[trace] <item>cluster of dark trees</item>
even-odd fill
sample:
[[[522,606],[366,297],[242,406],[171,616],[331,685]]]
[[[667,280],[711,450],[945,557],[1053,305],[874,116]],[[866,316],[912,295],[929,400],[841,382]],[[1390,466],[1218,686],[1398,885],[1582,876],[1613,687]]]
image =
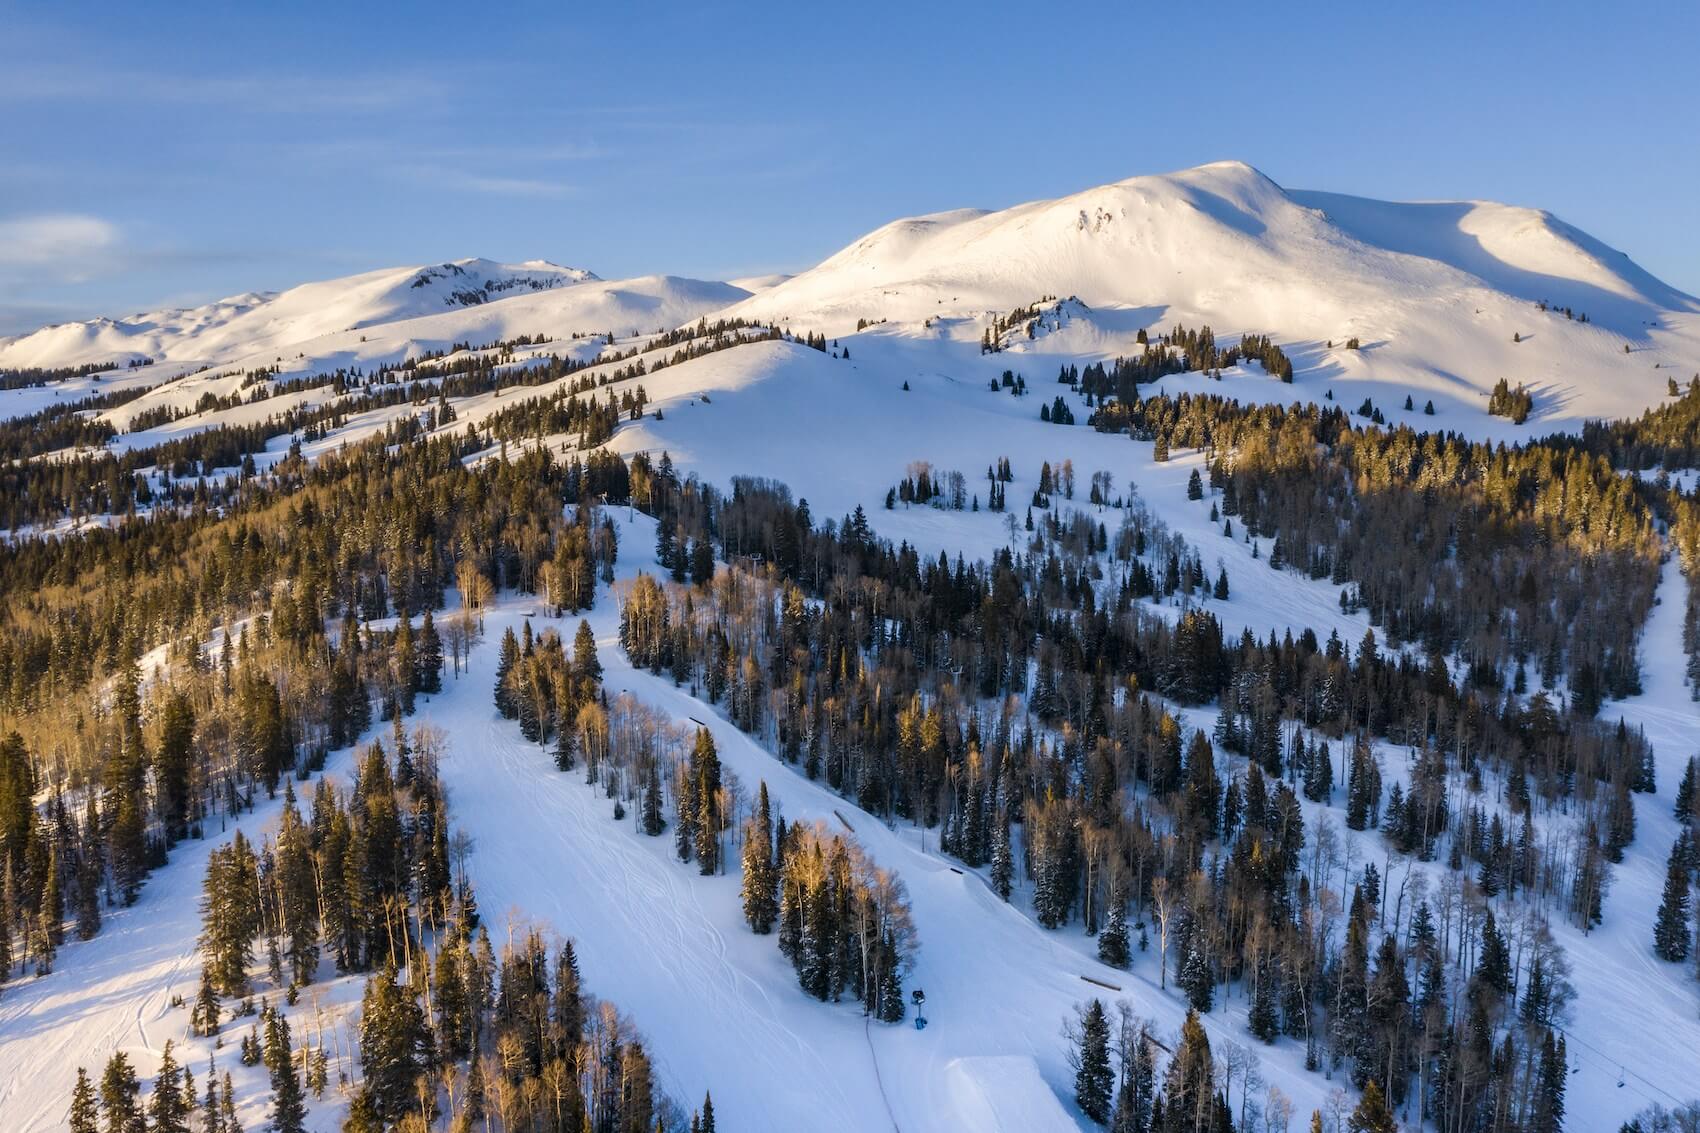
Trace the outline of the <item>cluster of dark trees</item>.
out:
[[[1036,325],[1041,313],[1041,304],[1055,301],[1055,296],[1046,296],[1028,305],[1015,308],[1007,315],[999,313],[993,315],[991,325],[982,334],[981,353],[997,353],[1003,350],[1005,336],[1019,326],[1024,326],[1028,338],[1035,337]],[[1060,315],[1062,303],[1056,303],[1055,312]]]
[[[45,386],[79,378],[93,376],[98,381],[98,375],[110,371],[138,368],[154,364],[152,358],[142,358],[123,363],[116,361],[87,363],[74,366],[58,367],[35,367],[0,369],[0,390],[10,390]]]
[[[1634,470],[1661,468],[1671,470],[1700,466],[1700,375],[1696,375],[1680,392],[1678,400],[1651,408],[1635,420],[1591,421],[1584,424],[1580,436],[1555,436],[1545,439],[1547,444],[1580,447],[1604,457],[1615,467]]]
[[[1516,672],[1534,665],[1548,690],[1565,680],[1575,707],[1590,715],[1603,699],[1639,691],[1638,632],[1650,609],[1662,551],[1654,509],[1634,482],[1615,471],[1605,457],[1580,448],[1539,442],[1515,448],[1472,442],[1452,435],[1353,427],[1342,410],[1316,407],[1245,406],[1214,396],[1184,395],[1147,400],[1094,422],[1172,447],[1201,448],[1208,453],[1211,485],[1221,491],[1220,508],[1245,538],[1276,540],[1269,562],[1356,588],[1372,621],[1395,647],[1410,642],[1430,653],[1460,654],[1470,667],[1472,682],[1486,688],[1514,682]]]
[[[1122,418],[1140,399],[1137,387],[1173,374],[1196,371],[1215,372],[1248,360],[1256,360],[1270,375],[1290,383],[1294,374],[1291,360],[1265,335],[1244,335],[1237,346],[1219,347],[1211,327],[1189,328],[1177,326],[1153,344],[1142,329],[1137,340],[1147,348],[1132,358],[1118,357],[1111,364],[1093,363],[1080,370],[1070,365],[1063,366],[1058,381],[1078,388],[1089,405],[1102,405],[1095,417],[1107,420]]]
[[[147,391],[139,387],[71,400],[25,416],[0,422],[0,461],[26,461],[37,456],[69,448],[102,446],[118,431],[100,416],[100,412],[128,403]]]
[[[970,504],[966,478],[958,471],[937,469],[929,461],[912,461],[904,478],[886,492],[885,503],[887,510],[892,510],[897,503],[926,505],[954,510],[967,510]],[[1001,503],[1001,495],[994,478],[991,494],[995,504]],[[972,502],[973,510],[979,510],[979,501],[977,493]]]
[[[1488,408],[1489,414],[1510,418],[1514,424],[1524,424],[1532,411],[1534,399],[1523,383],[1519,383],[1515,388],[1510,387],[1507,379],[1501,378],[1495,385],[1490,393]]]
[[[1125,1001],[1108,1010],[1099,998],[1080,1005],[1074,1018],[1065,1022],[1070,1064],[1075,1070],[1075,1099],[1086,1116],[1118,1133],[1233,1133],[1237,1121],[1228,1095],[1234,1067],[1214,1056],[1199,1014],[1189,1011],[1172,1048],[1156,1038],[1151,1022],[1136,1017]],[[1399,1127],[1384,1089],[1372,1078],[1362,1085],[1362,1094],[1353,1110],[1335,1115],[1348,1133],[1397,1133]],[[1563,1109],[1563,1039],[1552,1051],[1556,1074],[1542,1098],[1525,1107],[1534,1120],[1511,1127],[1553,1133],[1560,1128]],[[1251,1112],[1243,1085],[1238,1127],[1251,1131],[1260,1115],[1263,1129],[1287,1129],[1293,1115],[1292,1104],[1277,1088],[1267,1096],[1268,1108]],[[1157,1072],[1158,1050],[1173,1054],[1160,1081]],[[1324,1129],[1321,1111],[1313,1111],[1308,1126],[1313,1132]]]
[[[160,686],[150,702],[151,720],[144,727],[141,673],[132,657],[112,680],[114,705],[88,737],[98,764],[68,776],[62,762],[44,777],[42,761],[16,732],[0,743],[0,808],[8,817],[0,842],[0,860],[5,863],[5,908],[0,914],[0,981],[11,972],[15,959],[32,960],[39,975],[51,970],[69,916],[82,940],[99,931],[102,907],[135,902],[148,871],[164,863],[172,846],[186,837],[201,837],[210,821],[227,821],[252,805],[257,789],[272,793],[289,777],[303,778],[322,765],[327,747],[342,745],[370,721],[369,687],[385,689],[395,718],[411,708],[412,680],[428,692],[435,685],[429,615],[416,651],[406,633],[363,636],[349,625],[341,647],[327,654],[323,699],[304,703],[289,681],[308,672],[274,660],[289,654],[288,642],[275,632],[283,622],[265,620],[255,641],[246,628],[199,671]],[[45,787],[49,800],[38,808],[32,797]],[[41,736],[56,737],[57,729],[44,726]]]
[[[495,703],[502,716],[518,721],[524,738],[544,746],[553,740],[556,763],[562,771],[574,768],[581,753],[586,711],[600,711],[597,701],[601,671],[595,655],[594,638],[587,622],[580,621],[570,660],[559,633],[551,627],[535,638],[528,619],[517,637],[509,627],[504,633],[498,660]]]
[[[914,932],[900,878],[868,861],[854,839],[773,819],[764,782],[756,805],[742,829],[742,891],[746,920],[757,935],[777,931],[779,948],[794,965],[801,987],[817,998],[836,1002],[848,994],[862,1002],[865,1012],[889,1023],[903,1019],[902,974],[914,951]],[[723,782],[717,750],[709,730],[699,727],[688,758],[676,762],[672,777],[673,838],[680,861],[695,861],[705,876],[722,870],[727,855],[722,841],[736,804],[735,789]],[[652,620],[668,617],[659,587],[649,575],[641,575],[629,592],[622,614],[622,644],[634,658],[644,655],[656,631]],[[661,777],[652,770],[644,788],[642,828],[651,835],[661,834]],[[733,711],[745,717],[756,711],[755,672],[743,672],[729,678],[740,687],[726,694]]]
[[[1653,950],[1661,959],[1674,963],[1686,962],[1697,954],[1696,932],[1700,930],[1700,906],[1691,902],[1692,891],[1700,876],[1700,842],[1695,841],[1700,824],[1700,757],[1689,759],[1676,793],[1674,812],[1680,826],[1668,858],[1666,877],[1654,925]],[[1697,923],[1690,924],[1691,908]]]
[[[1075,418],[1072,410],[1062,396],[1058,394],[1049,405],[1041,404],[1040,415],[1040,420],[1049,423],[1064,425],[1075,425]]]
[[[778,946],[792,963],[802,988],[816,998],[836,1002],[848,995],[862,1002],[864,1013],[886,1022],[900,1022],[906,1011],[901,977],[914,952],[915,935],[902,882],[894,873],[875,866],[851,837],[774,819],[764,781],[755,807],[743,830],[742,895],[745,918],[752,931],[762,936],[777,931]],[[696,832],[698,841],[707,844],[701,799],[710,797],[702,771],[713,757],[713,742],[702,729],[687,774],[680,776],[678,830]],[[689,839],[680,835],[681,857],[688,857]],[[712,872],[712,859],[699,854],[705,873]],[[694,800],[698,815],[689,813]]]
[[[167,1040],[151,1090],[144,1099],[141,1083],[127,1055],[120,1050],[107,1061],[97,1085],[80,1066],[66,1115],[69,1133],[185,1133],[242,1133],[230,1072],[226,1070],[220,1081],[216,1059],[208,1059],[205,1096],[197,1091],[192,1067],[179,1064],[171,1040]],[[275,1098],[271,1123],[278,1133],[301,1133],[307,1113],[301,1080],[292,1067],[295,1055],[287,1019],[268,1007],[263,1013],[263,1037],[256,1046],[245,1038],[243,1052],[244,1064],[256,1065],[263,1060],[272,1074]],[[321,1060],[310,1063],[305,1076],[322,1096],[324,1068]]]

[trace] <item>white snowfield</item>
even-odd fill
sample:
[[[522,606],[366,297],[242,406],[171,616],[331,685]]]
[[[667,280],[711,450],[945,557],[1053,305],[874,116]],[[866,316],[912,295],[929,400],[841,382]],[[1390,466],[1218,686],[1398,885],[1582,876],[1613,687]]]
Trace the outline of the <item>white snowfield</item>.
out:
[[[1585,418],[1635,415],[1700,370],[1700,305],[1546,212],[1482,203],[1397,204],[1283,189],[1243,164],[1223,163],[994,212],[962,211],[891,223],[805,273],[714,283],[660,276],[614,283],[542,262],[506,266],[480,261],[378,272],[184,311],[67,325],[0,342],[0,368],[156,357],[153,366],[0,394],[0,418],[132,383],[158,387],[110,415],[117,427],[151,405],[191,408],[203,393],[233,393],[247,369],[277,364],[283,377],[545,332],[559,340],[537,349],[593,359],[610,330],[624,351],[655,330],[728,314],[836,337],[827,353],[780,341],[739,346],[645,375],[651,415],[621,425],[611,447],[660,454],[725,490],[739,474],[782,479],[824,521],[863,507],[879,535],[972,562],[1029,536],[1020,528],[1043,462],[1073,461],[1077,492],[1056,506],[1091,513],[1115,533],[1119,513],[1086,502],[1091,474],[1110,472],[1113,498],[1132,494],[1231,580],[1231,598],[1209,603],[1229,633],[1314,630],[1356,644],[1369,622],[1338,608],[1339,587],[1278,571],[1185,492],[1199,452],[1155,461],[1151,443],[1039,422],[1038,409],[1062,392],[1082,423],[1089,411],[1056,371],[1138,353],[1135,334],[1210,323],[1223,345],[1267,333],[1295,362],[1291,386],[1255,365],[1168,377],[1154,388],[1276,403],[1372,400],[1389,421],[1507,442],[1578,427]],[[611,818],[611,803],[496,716],[490,699],[498,641],[536,603],[510,595],[492,612],[469,669],[419,711],[448,733],[453,819],[476,840],[469,864],[493,938],[530,918],[576,940],[587,987],[626,1010],[646,1033],[661,1087],[689,1107],[708,1089],[727,1129],[1094,1129],[1076,1110],[1060,1023],[1078,1001],[1125,998],[1170,1041],[1185,1013],[1175,987],[1160,992],[1155,941],[1127,973],[1100,966],[1079,927],[1046,933],[1028,916],[1025,891],[1008,906],[913,827],[889,827],[779,762],[671,681],[633,670],[616,646],[617,605],[604,588],[591,615],[611,697],[625,690],[679,722],[703,720],[747,793],[763,778],[787,821],[849,822],[874,861],[901,874],[913,903],[921,950],[906,986],[927,989],[927,1029],[866,1023],[854,1004],[824,1005],[805,996],[772,939],[752,936],[740,916],[736,874],[703,879],[659,840]],[[1650,929],[1676,827],[1670,804],[1682,764],[1700,745],[1700,719],[1682,681],[1683,578],[1668,565],[1642,643],[1643,695],[1601,712],[1645,728],[1657,751],[1658,795],[1636,797],[1638,832],[1606,895],[1605,926],[1588,936],[1555,924],[1574,971],[1567,1129],[1609,1130],[1653,1100],[1669,1104],[1699,1092],[1700,1011],[1691,969],[1654,960]],[[0,989],[0,1131],[59,1130],[77,1064],[95,1069],[120,1048],[148,1075],[167,1037],[183,1045],[201,1082],[208,1051],[168,999],[196,991],[196,902],[207,853],[226,833],[184,845],[92,942],[66,944],[53,975]],[[1345,1077],[1306,1072],[1298,1043],[1256,1044],[1237,988],[1205,1022],[1218,1057],[1233,1042],[1257,1053],[1263,1080],[1293,1100],[1295,1130]],[[982,511],[882,505],[915,460],[963,474]],[[113,447],[138,447],[220,424],[259,421],[293,402],[282,397],[119,436]],[[621,579],[653,567],[653,523],[619,508]],[[1523,427],[1485,413],[1487,393],[1501,377],[1535,390],[1535,412]],[[303,450],[312,458],[420,410],[406,405],[364,413]],[[264,1073],[240,1068],[231,1029],[219,1063],[235,1070],[249,1130],[265,1121]],[[454,432],[554,385],[455,399]],[[1047,297],[1030,336],[1019,321],[996,354],[979,350],[992,317]],[[985,470],[1001,456],[1013,463],[1007,515],[987,511]],[[346,1100],[313,1103],[312,1129],[338,1129]],[[359,1000],[358,979],[326,985],[327,1010]],[[1360,863],[1383,860],[1379,833],[1356,835]],[[988,389],[1006,369],[1023,375],[1030,396]],[[276,821],[273,803],[242,824],[252,838]],[[1390,780],[1400,777],[1401,752],[1380,752]],[[1212,708],[1186,714],[1208,728]]]

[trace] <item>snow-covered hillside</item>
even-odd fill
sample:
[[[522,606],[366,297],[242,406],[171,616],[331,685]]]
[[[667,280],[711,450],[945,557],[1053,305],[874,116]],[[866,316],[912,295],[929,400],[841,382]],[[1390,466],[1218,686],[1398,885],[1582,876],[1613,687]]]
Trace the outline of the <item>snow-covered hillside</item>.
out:
[[[0,364],[18,367],[50,367],[146,357],[158,360],[221,360],[235,351],[251,354],[331,334],[481,304],[515,294],[543,291],[597,280],[592,272],[536,261],[510,266],[476,258],[446,264],[380,270],[328,281],[303,284],[280,293],[246,293],[194,308],[146,312],[124,318],[62,324],[12,339],[0,339]]]
[[[815,268],[751,297],[731,313],[842,335],[863,319],[918,322],[1009,311],[1048,296],[1076,296],[1099,312],[1102,353],[1135,353],[1134,332],[1209,323],[1220,337],[1268,333],[1293,355],[1299,385],[1325,386],[1359,381],[1463,404],[1477,404],[1500,377],[1537,390],[1538,426],[1547,432],[1588,416],[1615,417],[1637,412],[1663,395],[1667,376],[1683,381],[1700,368],[1700,303],[1651,277],[1627,258],[1544,212],[1479,202],[1396,204],[1322,193],[1288,192],[1247,164],[1224,162],[1168,175],[1145,176],[996,212],[962,210],[894,221],[853,243]]]
[[[244,370],[275,366],[285,375],[396,362],[460,342],[481,345],[526,335],[556,338],[671,328],[750,294],[730,284],[661,276],[607,282],[587,271],[534,261],[512,266],[471,258],[441,265],[389,269],[296,287],[277,294],[244,294],[201,307],[58,325],[10,339],[0,338],[0,368],[47,368],[144,359],[180,364],[139,371],[160,381],[190,368],[213,367],[219,374],[240,375]]]

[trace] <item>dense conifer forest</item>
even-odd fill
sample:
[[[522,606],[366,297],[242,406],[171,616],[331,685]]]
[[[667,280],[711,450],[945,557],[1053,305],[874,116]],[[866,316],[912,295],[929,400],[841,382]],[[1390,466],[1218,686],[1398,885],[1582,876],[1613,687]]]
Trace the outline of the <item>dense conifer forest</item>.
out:
[[[627,505],[658,520],[653,568],[613,587],[630,662],[690,689],[774,755],[774,772],[818,780],[879,819],[932,832],[942,850],[1050,930],[1082,929],[1112,968],[1150,950],[1195,1012],[1243,999],[1251,1040],[1302,1042],[1308,1067],[1354,1086],[1350,1129],[1391,1129],[1395,1111],[1439,1129],[1550,1132],[1563,1128],[1570,964],[1551,923],[1589,932],[1613,918],[1612,870],[1636,835],[1633,797],[1655,789],[1650,745],[1601,709],[1641,688],[1639,644],[1668,537],[1685,572],[1700,570],[1700,502],[1651,470],[1692,465],[1698,388],[1635,420],[1510,447],[1367,423],[1331,406],[1251,407],[1208,393],[1140,398],[1140,383],[1251,358],[1285,378],[1292,364],[1267,338],[1219,349],[1209,331],[1177,328],[1138,360],[1065,373],[1046,419],[1067,428],[1077,401],[1095,429],[1206,455],[1187,495],[1268,568],[1326,581],[1373,626],[1363,637],[1235,634],[1217,613],[1235,581],[1102,472],[1077,506],[1073,464],[1022,470],[988,453],[984,507],[1003,514],[1012,542],[985,561],[931,557],[879,536],[865,510],[823,520],[781,483],[742,477],[724,491],[680,474],[666,454],[613,455],[604,442],[650,409],[639,378],[663,365],[781,331],[730,324],[659,336],[640,356],[503,369],[503,343],[376,375],[338,374],[344,401],[111,456],[40,462],[41,445],[98,444],[111,433],[59,408],[0,430],[10,527],[113,512],[130,521],[0,545],[0,981],[50,973],[67,933],[91,938],[184,840],[241,823],[259,797],[283,798],[281,825],[260,843],[241,833],[208,861],[197,1029],[244,1031],[239,1057],[268,1067],[280,1131],[329,1090],[324,1042],[296,1004],[328,968],[367,977],[348,1129],[476,1127],[618,1130],[713,1128],[709,1098],[692,1114],[657,1091],[637,1025],[584,991],[571,943],[528,933],[496,950],[481,922],[435,766],[444,738],[404,721],[462,667],[498,594],[526,593],[557,616],[609,601],[619,537],[604,508]],[[525,626],[502,639],[494,704],[557,774],[579,774],[651,837],[671,837],[680,870],[738,875],[748,930],[772,938],[807,995],[892,1023],[906,1018],[904,977],[918,943],[902,880],[870,858],[851,833],[776,818],[766,790],[722,773],[713,741],[603,687],[593,635]],[[1086,1001],[1067,1029],[1081,1112],[1121,1133],[1243,1129],[1198,1019],[1161,1037],[1124,1002]],[[207,1068],[204,1097],[169,1057],[147,1097],[121,1054],[69,1098],[73,1129],[233,1132],[229,1083]],[[1689,833],[1672,849],[1651,951],[1694,972],[1694,886],[1700,847]],[[980,509],[968,479],[916,461],[884,504]],[[405,403],[417,411],[366,440],[308,459],[299,447],[367,409]],[[567,380],[461,431],[447,398]],[[344,790],[320,775],[328,753],[361,743],[357,776]],[[1691,831],[1700,803],[1691,760],[1676,812]],[[1700,605],[1691,586],[1685,646],[1700,673]],[[296,447],[263,468],[253,459],[284,431]],[[1012,507],[1003,493],[1016,478],[1037,486]],[[1346,832],[1377,832],[1371,857]]]

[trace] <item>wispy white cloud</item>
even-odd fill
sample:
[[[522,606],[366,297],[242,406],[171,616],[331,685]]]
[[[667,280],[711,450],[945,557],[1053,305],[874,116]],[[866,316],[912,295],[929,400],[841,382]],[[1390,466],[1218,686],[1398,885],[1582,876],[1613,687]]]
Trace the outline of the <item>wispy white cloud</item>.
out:
[[[536,179],[469,175],[450,177],[449,184],[453,187],[462,187],[470,191],[494,195],[536,197],[556,197],[570,194],[574,187],[567,184]]]
[[[434,79],[413,75],[364,75],[342,76],[287,74],[229,75],[178,73],[41,64],[0,69],[0,103],[55,102],[81,101],[197,105],[230,110],[290,114],[327,111],[370,112],[417,105],[440,89]]]
[[[47,269],[62,279],[81,280],[109,259],[121,244],[121,233],[116,225],[99,217],[72,213],[53,213],[0,219],[0,268]]]
[[[407,165],[398,168],[398,172],[408,180],[421,185],[454,191],[497,196],[543,198],[568,196],[576,191],[576,186],[569,183],[539,178],[515,177],[478,173],[451,167]]]

